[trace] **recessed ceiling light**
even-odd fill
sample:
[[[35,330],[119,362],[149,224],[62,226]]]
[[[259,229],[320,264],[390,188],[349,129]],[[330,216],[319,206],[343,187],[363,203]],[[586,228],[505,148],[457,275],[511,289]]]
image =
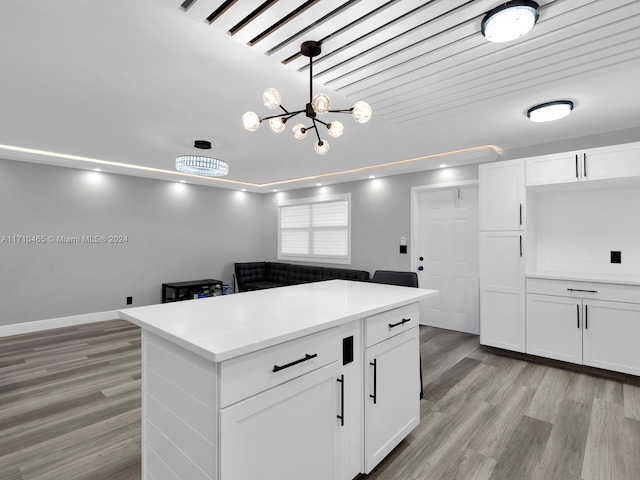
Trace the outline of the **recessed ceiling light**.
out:
[[[369,179],[374,179],[375,177],[375,175],[369,175]]]
[[[273,189],[273,192],[278,192],[278,190],[277,189]]]
[[[97,172],[101,172],[102,170],[99,168],[94,168],[93,171]]]
[[[557,120],[565,117],[570,114],[573,109],[574,104],[571,101],[563,100],[561,101],[554,101],[534,106],[527,111],[527,117],[534,122],[547,122]]]
[[[447,166],[447,164],[440,164],[439,167],[442,168],[446,168]]]
[[[322,186],[322,183],[317,183],[316,186],[318,186],[318,187]]]
[[[184,180],[179,180],[181,181],[179,182],[183,184],[187,182]]]
[[[522,0],[511,0],[489,11],[483,19],[481,27],[482,34],[491,42],[500,43],[514,40],[528,33],[534,26],[538,18],[538,10],[539,5],[534,1]]]

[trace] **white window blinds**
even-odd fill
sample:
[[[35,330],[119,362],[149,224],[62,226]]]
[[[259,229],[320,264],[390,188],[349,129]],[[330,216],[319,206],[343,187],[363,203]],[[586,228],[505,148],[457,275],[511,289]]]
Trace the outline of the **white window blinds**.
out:
[[[279,208],[279,246],[278,259],[301,260],[305,259],[322,262],[350,263],[350,216],[349,195],[342,195],[329,198],[306,199],[280,203]]]

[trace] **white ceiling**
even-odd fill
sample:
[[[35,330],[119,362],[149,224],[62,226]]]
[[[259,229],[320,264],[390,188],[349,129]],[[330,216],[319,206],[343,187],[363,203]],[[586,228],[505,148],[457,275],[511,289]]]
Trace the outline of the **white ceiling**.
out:
[[[0,11],[0,157],[85,168],[100,166],[106,171],[174,180],[185,178],[173,172],[176,155],[203,153],[192,147],[195,139],[211,140],[214,149],[206,153],[228,161],[231,173],[223,180],[186,178],[196,183],[258,191],[305,186],[435,168],[441,163],[454,165],[495,160],[499,151],[640,126],[640,0],[540,0],[540,19],[531,33],[517,41],[498,45],[486,41],[479,29],[485,12],[500,4],[501,0],[235,0],[194,0],[185,12],[183,0],[1,0]],[[290,110],[302,109],[309,98],[308,58],[297,55],[304,40],[322,40],[323,52],[314,62],[314,93],[328,92],[335,108],[348,108],[359,98],[373,105],[374,119],[361,126],[345,115],[335,115],[346,127],[341,139],[328,138],[332,150],[322,157],[313,151],[313,136],[296,142],[289,131],[276,135],[264,124],[254,133],[243,130],[240,118],[249,109],[264,117],[274,113],[261,104],[262,91],[275,86],[283,95],[283,105]],[[534,125],[525,118],[529,106],[558,99],[570,99],[577,105],[572,115],[555,123]],[[459,151],[445,159],[438,154]]]

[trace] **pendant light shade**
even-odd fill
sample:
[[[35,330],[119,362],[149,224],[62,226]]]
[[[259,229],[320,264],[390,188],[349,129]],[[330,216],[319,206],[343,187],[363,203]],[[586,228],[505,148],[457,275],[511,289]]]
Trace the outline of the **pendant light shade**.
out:
[[[187,155],[176,158],[175,168],[180,172],[195,175],[213,177],[227,176],[229,168],[227,162],[215,158],[193,155]]]
[[[482,33],[489,41],[499,43],[511,41],[523,36],[531,30],[535,24],[538,18],[538,10],[539,6],[535,1],[521,0],[512,0],[489,11],[486,15],[482,22]]]
[[[565,99],[560,101],[555,101],[542,104],[532,107],[527,111],[527,115],[530,120],[537,123],[557,120],[565,117],[569,115],[573,109],[574,103]]]

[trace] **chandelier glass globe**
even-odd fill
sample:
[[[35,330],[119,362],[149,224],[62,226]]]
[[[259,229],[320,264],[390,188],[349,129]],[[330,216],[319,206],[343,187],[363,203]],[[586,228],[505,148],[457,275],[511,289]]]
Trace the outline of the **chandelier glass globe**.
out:
[[[269,124],[272,131],[276,133],[280,133],[284,131],[286,127],[285,128],[285,123],[282,118],[283,117],[274,117],[269,120]]]
[[[282,98],[280,94],[277,89],[273,88],[268,88],[263,95],[263,102],[266,107],[270,109],[276,109],[281,104]]]
[[[328,96],[323,94],[319,94],[314,97],[312,102],[312,106],[315,112],[320,115],[322,114],[326,114],[329,110],[331,106],[331,102]]]
[[[314,146],[315,151],[320,155],[324,155],[328,152],[330,148],[329,143],[325,140],[321,140],[317,142],[316,142]]]
[[[344,127],[342,123],[338,121],[333,121],[327,125],[328,131],[328,133],[331,137],[336,138],[340,137],[343,133],[344,129]]]
[[[257,130],[260,125],[261,118],[255,113],[253,112],[247,112],[242,116],[242,121],[245,129],[249,131],[253,131]]]
[[[295,139],[300,140],[304,139],[307,135],[307,131],[303,124],[296,124],[292,129],[293,134]]]
[[[354,105],[352,112],[352,115],[355,121],[359,123],[366,123],[371,119],[372,115],[372,109],[369,104],[363,101],[357,101]]]

